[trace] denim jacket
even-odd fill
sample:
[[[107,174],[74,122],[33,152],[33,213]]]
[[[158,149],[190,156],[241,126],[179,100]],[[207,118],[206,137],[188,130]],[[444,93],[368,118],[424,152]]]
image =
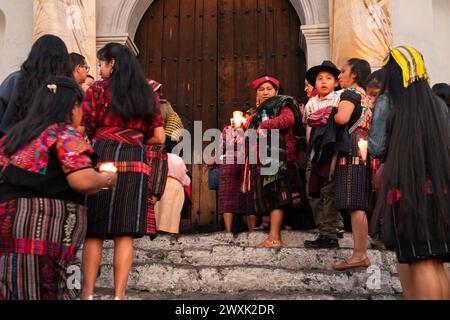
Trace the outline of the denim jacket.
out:
[[[388,136],[388,122],[391,109],[391,105],[389,96],[385,94],[381,94],[377,99],[374,108],[374,112],[371,127],[369,141],[368,146],[370,155],[376,158],[380,159],[384,159],[387,153],[388,143],[389,145]]]

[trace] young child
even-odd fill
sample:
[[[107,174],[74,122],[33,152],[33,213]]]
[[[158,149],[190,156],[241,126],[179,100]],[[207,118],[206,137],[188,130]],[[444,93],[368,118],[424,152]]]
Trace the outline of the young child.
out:
[[[312,241],[305,241],[305,247],[316,248],[334,248],[339,247],[338,236],[339,232],[342,237],[344,228],[342,216],[337,211],[335,207],[334,192],[334,179],[330,177],[330,171],[332,158],[317,161],[317,148],[313,147],[315,138],[319,133],[324,131],[333,108],[337,106],[340,100],[339,93],[335,91],[338,87],[338,77],[341,72],[331,61],[324,61],[322,65],[316,66],[307,71],[306,78],[309,83],[314,84],[318,94],[310,99],[306,106],[303,118],[303,122],[306,126],[306,132],[309,153],[308,166],[307,164],[308,195],[313,212],[315,223],[319,230],[319,235],[317,239]]]
[[[369,106],[372,110],[379,95],[383,85],[384,79],[384,74],[383,70],[377,70],[370,75],[367,80],[366,86],[366,90],[367,94],[368,95],[370,100],[370,104]]]

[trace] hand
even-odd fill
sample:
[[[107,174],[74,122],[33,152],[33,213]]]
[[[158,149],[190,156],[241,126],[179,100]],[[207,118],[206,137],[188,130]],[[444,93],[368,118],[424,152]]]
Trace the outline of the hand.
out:
[[[112,189],[112,188],[115,184],[117,180],[117,173],[103,171],[99,173],[106,179],[104,187],[106,189]]]

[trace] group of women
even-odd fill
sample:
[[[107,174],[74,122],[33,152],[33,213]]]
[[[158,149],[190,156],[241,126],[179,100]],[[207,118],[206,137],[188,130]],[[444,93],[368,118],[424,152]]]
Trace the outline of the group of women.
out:
[[[114,239],[114,275],[115,299],[124,299],[133,257],[133,240],[154,233],[154,219],[149,212],[149,170],[146,146],[165,144],[164,125],[155,92],[148,83],[135,57],[127,47],[116,43],[109,43],[97,53],[102,80],[95,82],[84,95],[71,75],[68,52],[62,40],[52,35],[46,35],[37,40],[21,69],[7,78],[0,89],[0,299],[74,299],[79,293],[67,284],[67,268],[72,263],[79,248],[83,245],[83,278],[82,299],[93,299],[95,282],[98,275],[104,239]],[[422,56],[410,47],[391,50],[383,68],[386,78],[383,91],[389,103],[375,111],[374,123],[383,131],[379,156],[386,163],[377,212],[384,216],[384,234],[387,247],[396,250],[402,284],[407,298],[449,298],[449,279],[443,263],[450,261],[450,210],[449,206],[450,166],[449,152],[450,131],[448,110],[431,91]],[[250,155],[259,146],[245,143],[245,163],[241,171],[231,167],[221,171],[224,182],[227,174],[240,175],[239,183],[230,189],[251,215],[270,215],[270,229],[268,238],[257,246],[267,248],[278,248],[283,246],[280,232],[285,208],[299,203],[296,143],[301,115],[295,99],[281,94],[281,84],[275,77],[264,76],[252,82],[256,93],[256,107],[249,116],[244,129],[254,129],[261,139],[271,135],[274,128],[280,130],[278,161],[273,164],[263,159],[251,164]],[[336,172],[336,206],[340,211],[350,212],[355,242],[353,256],[335,269],[343,269],[357,265],[366,266],[370,264],[366,254],[368,225],[367,216],[370,179],[370,162],[355,162],[358,138],[370,138],[370,119],[365,114],[365,92],[362,86],[370,72],[368,63],[359,59],[350,59],[345,65],[339,78],[340,84],[345,90],[333,119],[338,128],[355,128],[338,136],[349,144],[348,151],[338,153]],[[236,212],[236,203],[231,198],[220,207],[223,213],[232,214]],[[101,163],[114,163],[118,173],[97,170]],[[271,164],[277,167],[276,173],[265,175],[262,170]],[[268,155],[274,148],[268,143]]]
[[[0,111],[1,128],[0,159],[0,299],[73,299],[79,295],[76,288],[67,285],[67,268],[74,260],[78,249],[83,245],[83,280],[82,299],[92,299],[105,239],[114,239],[114,273],[115,299],[124,299],[127,282],[133,258],[133,240],[154,232],[155,228],[154,216],[149,215],[149,169],[145,146],[164,144],[165,140],[162,118],[153,89],[149,85],[135,57],[127,47],[116,43],[108,44],[98,52],[99,66],[102,79],[91,86],[85,95],[73,78],[69,65],[69,55],[63,41],[54,35],[45,35],[36,41],[20,70],[8,77],[2,85]],[[114,163],[118,173],[97,170],[102,163]]]

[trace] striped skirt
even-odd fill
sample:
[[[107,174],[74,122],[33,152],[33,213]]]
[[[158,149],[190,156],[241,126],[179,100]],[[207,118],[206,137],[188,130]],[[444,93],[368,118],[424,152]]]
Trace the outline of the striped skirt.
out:
[[[242,214],[247,212],[247,207],[246,196],[240,191],[242,170],[242,165],[236,164],[224,164],[219,166],[219,187],[218,192],[219,214],[228,213]]]
[[[86,230],[86,208],[78,204],[61,200],[42,198],[18,198],[5,203],[0,203],[0,299],[15,300],[38,300],[75,299],[80,288],[81,275],[80,268],[70,269],[70,264],[74,262],[77,251],[84,241]]]
[[[371,194],[371,182],[370,184],[371,174],[370,162],[368,159],[365,163],[359,155],[358,141],[361,137],[368,141],[368,132],[355,133],[357,132],[351,134],[352,143],[351,148],[351,156],[338,157],[335,176],[336,176],[335,187],[335,197],[336,209],[339,211],[354,211],[361,210],[366,212],[370,209],[369,205]]]
[[[80,292],[81,286],[81,272],[79,266],[73,266],[73,271],[68,263],[53,257],[30,254],[8,254],[0,256],[0,300],[73,300],[77,298]]]
[[[147,234],[148,205],[148,185],[149,167],[147,164],[147,157],[144,147],[125,143],[120,143],[113,140],[98,140],[93,143],[94,149],[99,158],[99,163],[106,162],[113,162],[118,168],[118,178],[116,184],[112,190],[104,190],[87,198],[88,216],[88,226],[87,237],[91,237],[105,239],[112,239],[119,236],[130,236],[134,238],[140,238]]]

